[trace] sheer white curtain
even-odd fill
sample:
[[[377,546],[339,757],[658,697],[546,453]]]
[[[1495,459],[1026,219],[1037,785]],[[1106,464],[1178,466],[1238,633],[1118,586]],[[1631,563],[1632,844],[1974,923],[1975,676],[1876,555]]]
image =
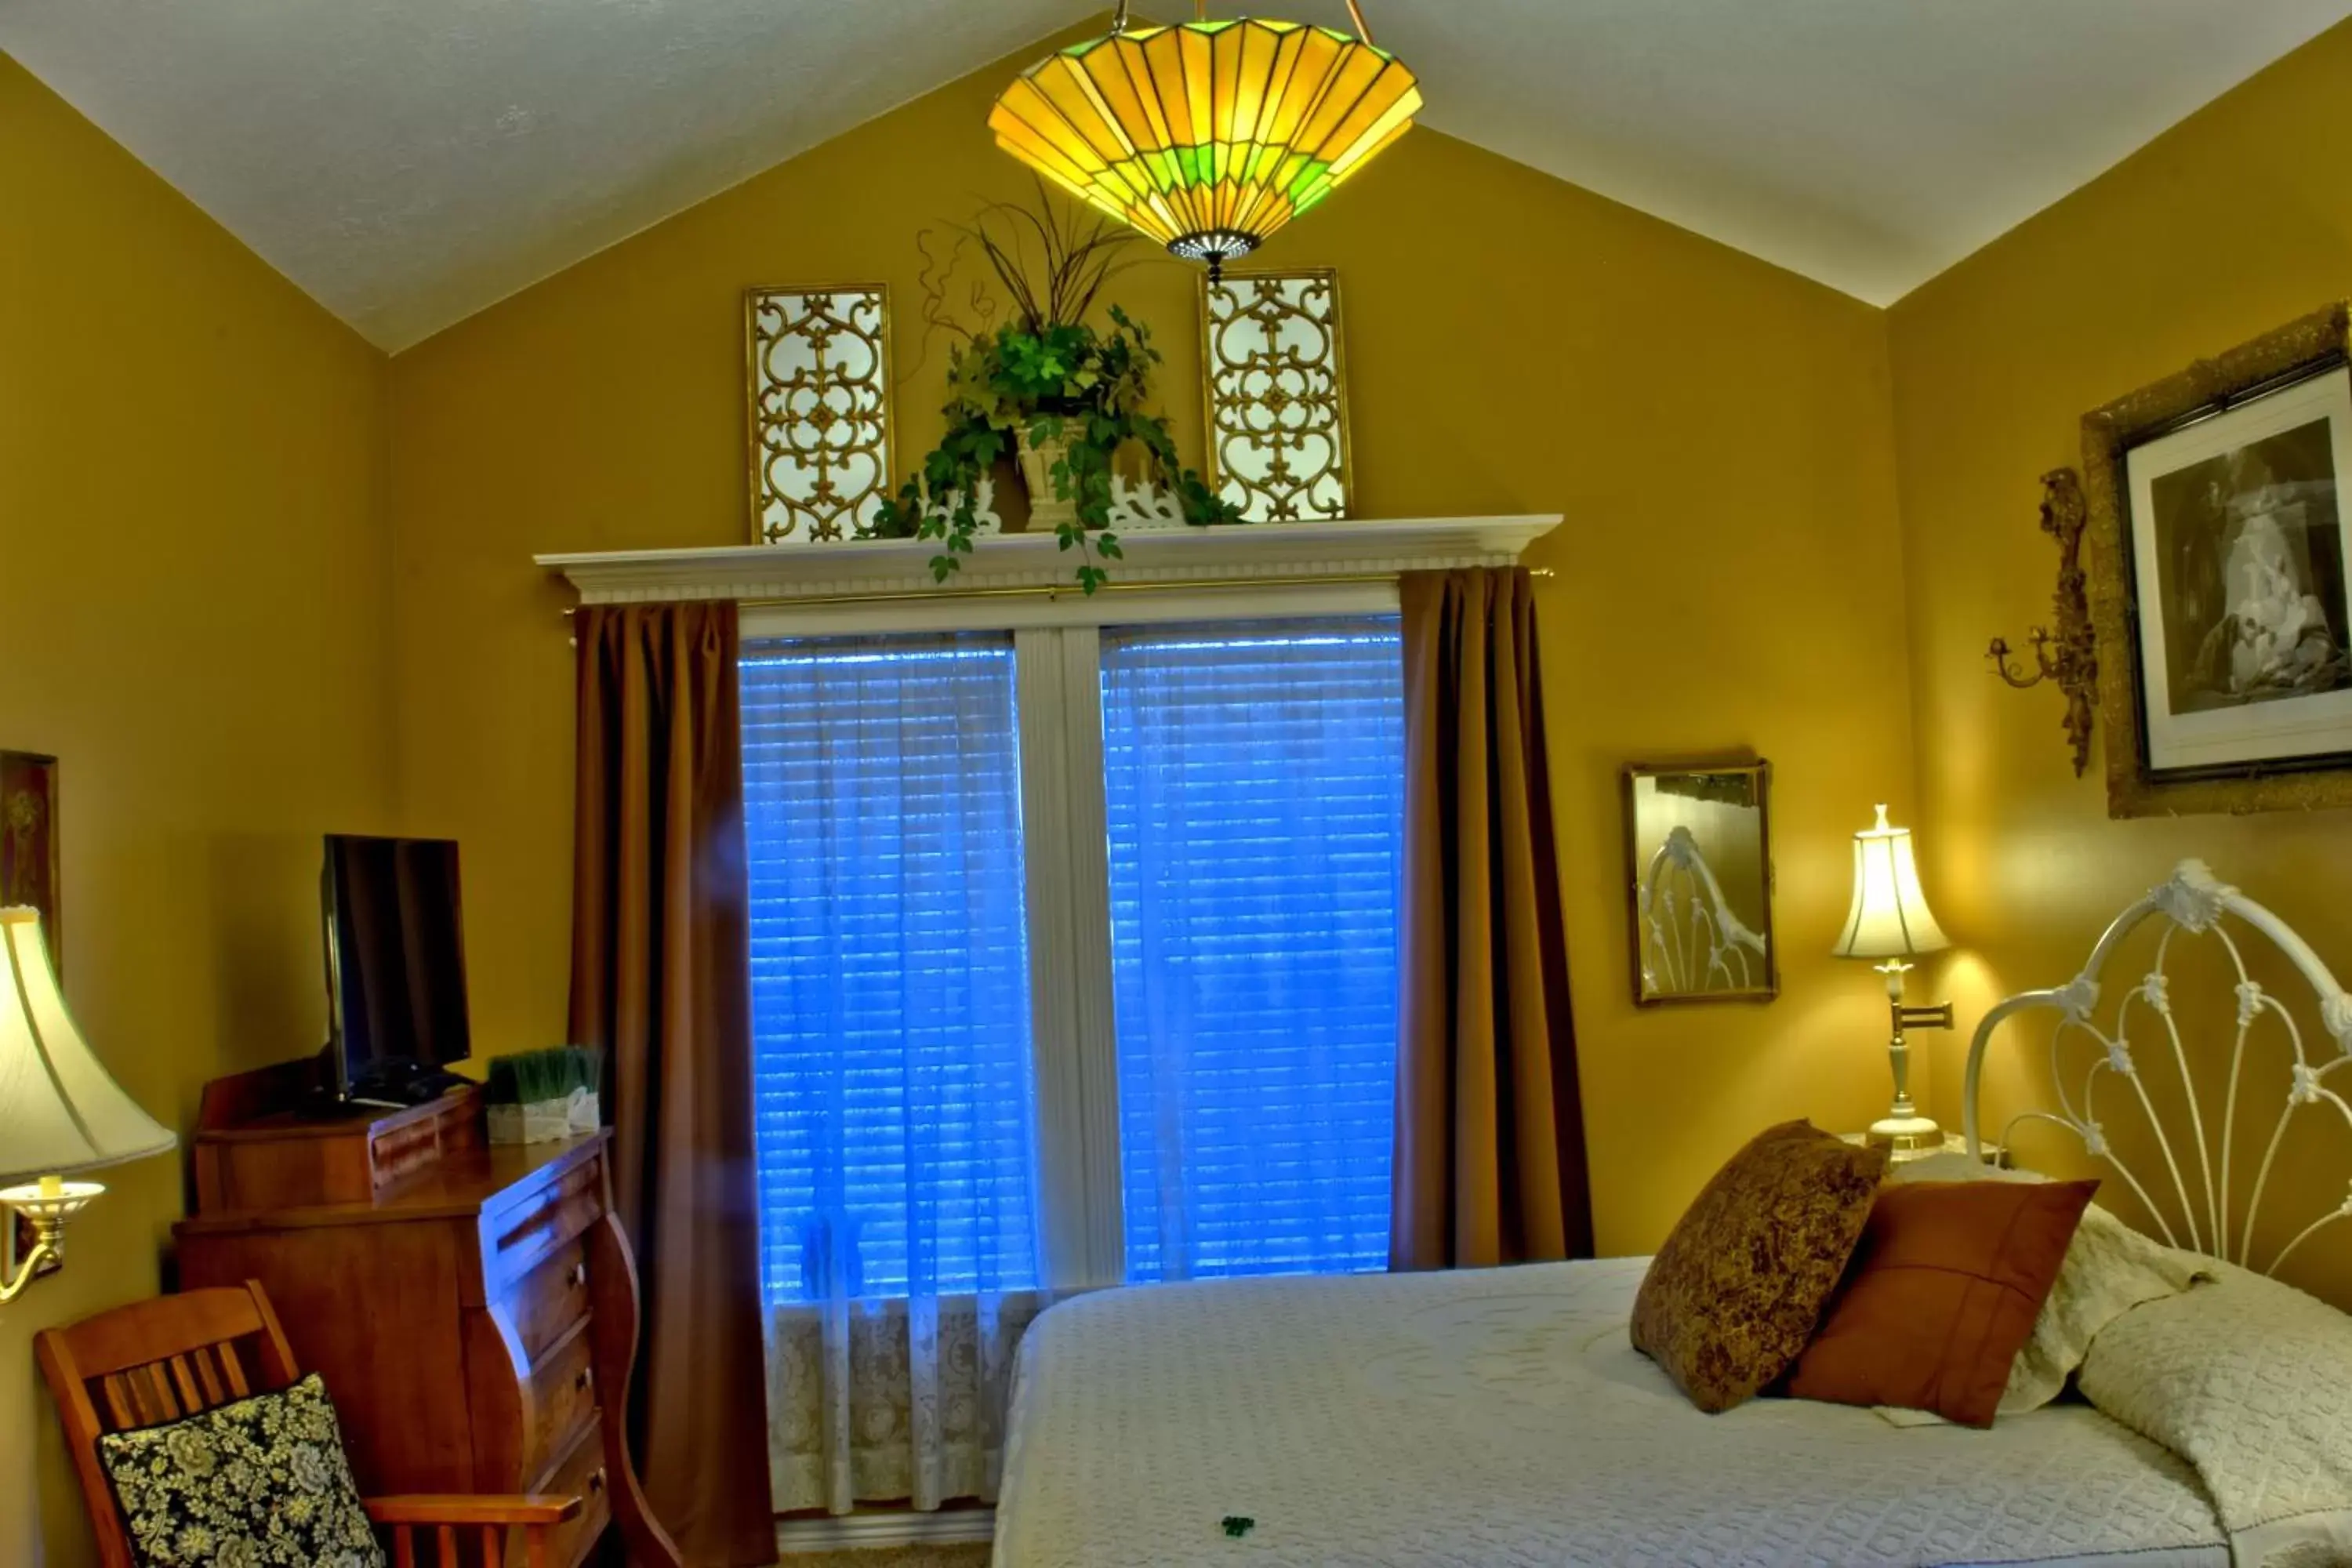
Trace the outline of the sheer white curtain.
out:
[[[906,1500],[919,1510],[996,1492],[1012,1352],[1035,1306],[1039,1277],[1013,656],[1009,637],[949,636],[779,641],[747,647],[741,678],[752,914],[752,979],[765,1285],[770,1307],[771,1447],[777,1509],[846,1511],[858,1502]]]
[[[1397,1012],[1398,830],[1403,767],[1401,644],[1391,617],[1105,630],[1102,689],[1127,1275],[1130,1283],[1244,1274],[1373,1270],[1387,1268]]]

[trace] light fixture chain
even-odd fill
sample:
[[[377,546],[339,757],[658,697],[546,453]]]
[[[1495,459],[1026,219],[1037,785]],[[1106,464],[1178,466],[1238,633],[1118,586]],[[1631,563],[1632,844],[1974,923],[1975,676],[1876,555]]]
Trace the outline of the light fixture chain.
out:
[[[1365,18],[1359,0],[1347,0],[1348,8],[1359,40],[1367,45],[1374,44],[1373,36]],[[1130,0],[1118,0],[1110,31],[1113,36],[1122,35],[1128,30]],[[1195,0],[1195,22],[1206,21],[1207,0]]]

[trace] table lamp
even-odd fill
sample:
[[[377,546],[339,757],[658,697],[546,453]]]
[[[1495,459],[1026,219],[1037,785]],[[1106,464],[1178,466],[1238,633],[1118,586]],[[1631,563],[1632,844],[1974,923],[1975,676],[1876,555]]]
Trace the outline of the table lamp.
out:
[[[24,1184],[0,1187],[0,1203],[30,1224],[35,1244],[0,1280],[0,1304],[15,1299],[50,1263],[61,1260],[63,1231],[73,1215],[105,1190],[99,1183],[66,1180],[65,1176],[166,1152],[175,1145],[174,1134],[150,1117],[104,1070],[73,1024],[51,968],[37,910],[25,908],[0,909],[0,953],[5,953],[5,991],[0,993],[0,1181]]]
[[[1913,957],[1950,946],[1928,908],[1919,884],[1909,829],[1889,826],[1886,805],[1878,805],[1874,826],[1854,835],[1853,900],[1841,937],[1833,950],[1837,956],[1881,961],[1874,965],[1885,978],[1892,1027],[1889,1049],[1895,1092],[1890,1112],[1869,1128],[1869,1142],[1891,1149],[1897,1158],[1940,1151],[1943,1133],[1936,1121],[1920,1115],[1909,1095],[1906,1027],[1953,1027],[1952,1005],[1906,1006],[1904,1001],[1905,979]]]

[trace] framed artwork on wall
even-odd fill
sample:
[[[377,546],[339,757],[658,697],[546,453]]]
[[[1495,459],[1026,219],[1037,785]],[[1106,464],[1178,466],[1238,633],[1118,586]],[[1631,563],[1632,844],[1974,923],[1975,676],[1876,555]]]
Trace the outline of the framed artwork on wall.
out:
[[[887,287],[873,284],[751,289],[746,295],[747,394],[751,538],[760,544],[836,543],[857,537],[870,526],[890,490],[893,445],[890,420],[891,348]]]
[[[61,894],[58,826],[58,759],[50,755],[0,750],[0,905],[30,907],[38,910],[52,961],[62,970]]]
[[[2095,557],[2093,610],[2098,634],[2111,816],[2352,806],[2352,540],[2341,483],[2352,475],[2352,367],[2347,367],[2347,313],[2341,304],[2306,317],[2088,415],[2084,422],[2084,479]]]
[[[1351,474],[1342,328],[1337,273],[1327,268],[1283,272],[1225,273],[1220,281],[1201,280],[1201,296],[1208,472],[1218,497],[1239,507],[1251,522],[1341,519],[1349,515]]]

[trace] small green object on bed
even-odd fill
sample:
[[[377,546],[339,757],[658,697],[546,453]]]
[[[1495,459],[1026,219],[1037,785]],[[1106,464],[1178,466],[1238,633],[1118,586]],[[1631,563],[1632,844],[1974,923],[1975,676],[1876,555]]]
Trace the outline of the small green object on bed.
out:
[[[1239,1538],[1246,1535],[1255,1525],[1255,1519],[1247,1516],[1227,1515],[1221,1521],[1223,1529],[1227,1537]]]

